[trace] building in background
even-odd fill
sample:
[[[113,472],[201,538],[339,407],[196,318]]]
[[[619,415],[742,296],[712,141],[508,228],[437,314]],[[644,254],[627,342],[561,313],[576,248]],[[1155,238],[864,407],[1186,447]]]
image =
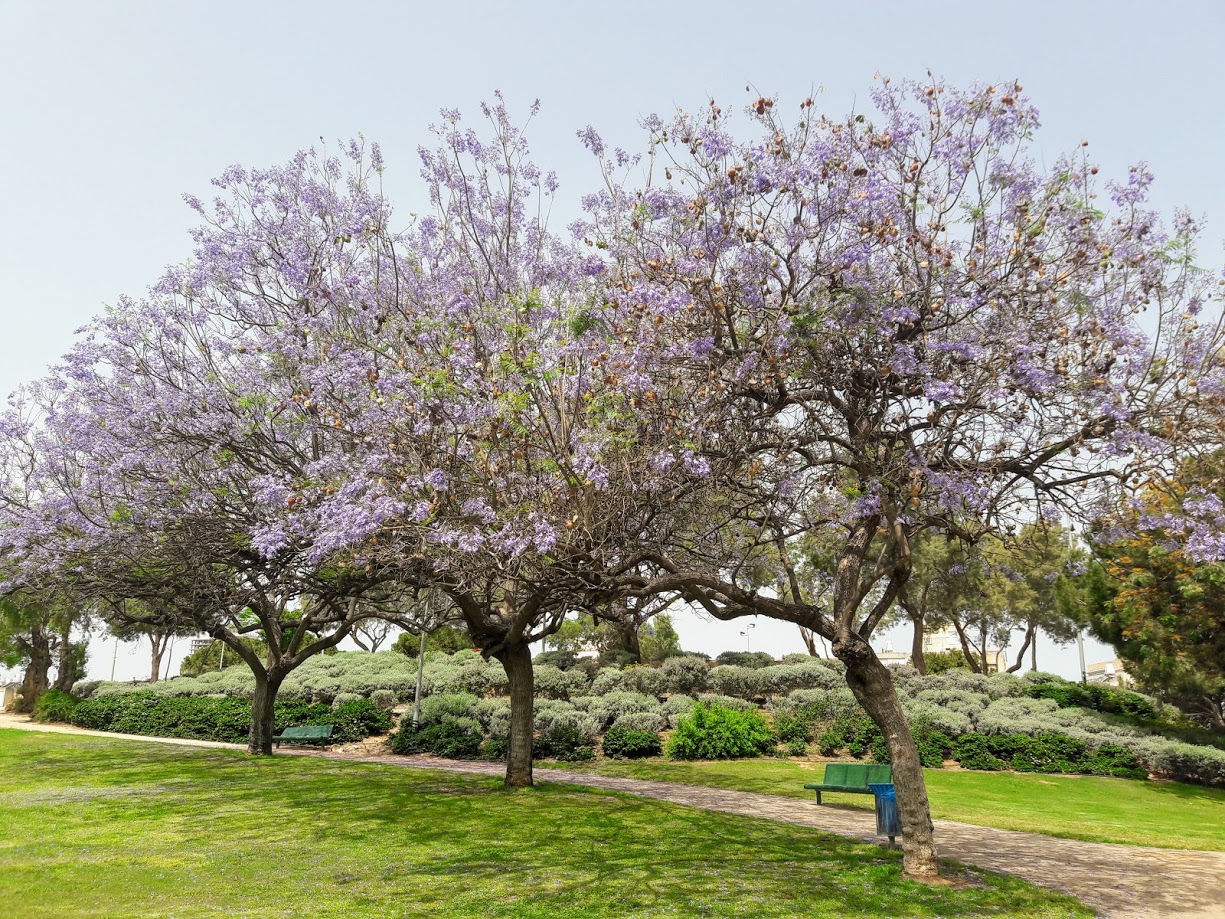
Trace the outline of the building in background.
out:
[[[1089,664],[1086,669],[1086,681],[1091,684],[1105,685],[1123,688],[1131,688],[1135,682],[1126,672],[1124,662],[1117,658],[1107,661]]]
[[[964,653],[956,631],[951,626],[925,633],[923,641],[923,654],[953,652]],[[993,649],[988,647],[985,654],[987,673],[995,673],[1007,669],[1008,665],[1005,649]]]

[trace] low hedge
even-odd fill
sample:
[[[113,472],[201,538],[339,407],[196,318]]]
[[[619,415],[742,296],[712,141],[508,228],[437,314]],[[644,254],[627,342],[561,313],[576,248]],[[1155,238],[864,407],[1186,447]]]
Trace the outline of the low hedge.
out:
[[[251,704],[246,698],[170,697],[150,692],[105,695],[80,702],[71,712],[70,723],[86,728],[124,733],[240,743],[248,739],[251,720]],[[368,700],[360,699],[336,707],[293,700],[277,702],[274,707],[275,728],[278,733],[291,726],[333,724],[335,743],[354,742],[374,734],[386,733],[391,728],[391,717]]]

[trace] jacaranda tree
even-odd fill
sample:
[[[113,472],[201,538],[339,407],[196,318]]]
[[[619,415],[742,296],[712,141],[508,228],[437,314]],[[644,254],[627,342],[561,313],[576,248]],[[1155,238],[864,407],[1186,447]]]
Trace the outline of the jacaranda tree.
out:
[[[1042,170],[1027,152],[1039,118],[1016,84],[955,90],[938,83],[882,83],[872,96],[877,110],[830,120],[803,99],[791,124],[774,98],[759,98],[749,108],[751,131],[741,139],[720,107],[647,120],[650,142],[646,183],[589,130],[582,137],[605,164],[607,188],[590,200],[584,238],[611,261],[609,297],[626,316],[622,326],[653,345],[641,412],[679,420],[673,440],[703,467],[708,486],[674,509],[677,530],[655,552],[656,575],[641,590],[681,590],[716,618],[765,615],[796,623],[829,640],[854,694],[885,735],[897,783],[907,872],[927,876],[938,870],[922,768],[887,669],[873,653],[869,640],[908,582],[914,536],[927,529],[971,543],[992,535],[1007,540],[1029,522],[1092,517],[1109,491],[1126,487],[1184,447],[1191,449],[1221,410],[1220,321],[1211,279],[1193,266],[1196,222],[1181,214],[1168,229],[1144,203],[1151,177],[1142,165],[1104,187],[1084,149]],[[827,602],[810,602],[795,574],[795,539],[821,530],[835,534],[839,545]]]

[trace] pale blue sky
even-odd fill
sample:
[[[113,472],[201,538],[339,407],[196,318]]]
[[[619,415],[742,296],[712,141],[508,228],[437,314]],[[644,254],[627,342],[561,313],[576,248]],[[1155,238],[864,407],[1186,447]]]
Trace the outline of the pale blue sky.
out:
[[[536,160],[562,177],[558,216],[568,216],[567,196],[588,189],[594,173],[573,132],[591,122],[612,142],[635,148],[642,115],[699,106],[713,95],[726,110],[746,102],[745,83],[790,105],[823,86],[819,107],[833,115],[866,104],[874,73],[921,78],[928,69],[956,83],[1019,79],[1043,114],[1038,150],[1048,162],[1086,138],[1105,175],[1125,175],[1128,164],[1147,159],[1155,169],[1154,201],[1166,212],[1182,205],[1210,216],[1206,264],[1220,265],[1225,228],[1225,180],[1222,176],[1225,1],[965,2],[645,3],[431,3],[185,0],[0,0],[0,316],[0,392],[37,376],[67,348],[73,330],[123,293],[139,295],[166,265],[189,255],[191,214],[181,200],[182,192],[207,193],[209,179],[229,164],[266,165],[286,160],[297,148],[362,133],[381,144],[389,167],[388,187],[403,213],[412,208],[417,145],[430,143],[426,128],[443,105],[471,112],[497,88],[521,112],[537,97],[544,105],[531,133]],[[683,623],[684,645],[713,652],[742,645],[739,625],[704,625]],[[754,646],[780,653],[801,648],[793,629],[759,620]],[[1074,653],[1039,663],[1070,675],[1075,671]],[[98,647],[95,670],[109,672],[110,649]]]

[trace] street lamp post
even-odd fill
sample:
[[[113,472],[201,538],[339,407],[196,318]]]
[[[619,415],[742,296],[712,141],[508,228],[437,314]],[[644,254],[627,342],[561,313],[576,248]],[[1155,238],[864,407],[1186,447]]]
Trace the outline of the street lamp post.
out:
[[[740,632],[741,636],[745,637],[746,641],[746,653],[751,653],[751,630],[756,627],[756,623],[747,623],[745,629]]]

